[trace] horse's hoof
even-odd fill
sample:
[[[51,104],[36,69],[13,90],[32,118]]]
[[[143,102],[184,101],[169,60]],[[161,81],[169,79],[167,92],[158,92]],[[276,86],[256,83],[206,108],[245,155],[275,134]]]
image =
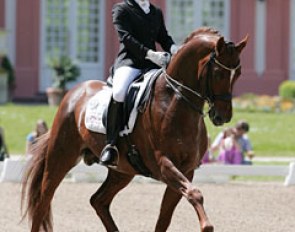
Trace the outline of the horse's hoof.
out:
[[[213,225],[209,224],[207,225],[206,225],[202,228],[202,232],[214,232],[214,228]]]

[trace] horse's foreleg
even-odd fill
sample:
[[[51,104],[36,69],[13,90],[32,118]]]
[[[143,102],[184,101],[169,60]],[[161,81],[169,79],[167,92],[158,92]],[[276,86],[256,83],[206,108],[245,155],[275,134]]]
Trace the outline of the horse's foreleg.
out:
[[[135,176],[121,173],[114,171],[111,169],[109,169],[107,178],[102,185],[95,194],[91,197],[90,202],[92,206],[96,211],[97,215],[99,216],[108,232],[112,232],[119,231],[111,215],[109,208],[112,201],[116,194],[122,189],[128,185],[133,178]]]
[[[182,197],[182,195],[174,190],[172,189],[168,186],[163,197],[161,207],[160,214],[157,222],[155,231],[158,232],[166,231],[168,227],[170,224],[173,213],[175,208]]]
[[[193,175],[193,171],[188,175],[189,179],[182,174],[167,157],[163,156],[160,162],[161,173],[164,181],[168,186],[176,191],[186,198],[192,205],[197,213],[200,223],[201,228],[201,232],[213,232],[214,229],[207,216],[203,206],[203,196],[201,192],[191,184],[191,182]]]

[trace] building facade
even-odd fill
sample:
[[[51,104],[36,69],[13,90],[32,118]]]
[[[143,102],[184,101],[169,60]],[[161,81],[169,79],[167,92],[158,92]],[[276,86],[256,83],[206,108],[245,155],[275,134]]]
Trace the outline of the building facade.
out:
[[[51,57],[66,55],[79,62],[82,72],[81,76],[76,83],[70,83],[69,88],[78,82],[90,79],[105,80],[109,74],[109,69],[117,53],[118,47],[117,36],[112,25],[111,11],[112,7],[119,0],[28,0],[24,1],[10,0],[0,0],[0,28],[4,28],[7,32],[7,52],[15,68],[16,74],[16,86],[14,93],[14,99],[33,99],[44,92],[51,84],[51,78],[52,72],[48,66],[48,61]],[[249,42],[242,55],[243,73],[234,90],[235,96],[248,92],[274,95],[278,93],[278,86],[282,81],[295,78],[295,0],[249,0],[245,1],[239,0],[152,0],[151,2],[161,7],[165,15],[166,22],[169,32],[178,44],[181,44],[185,37],[192,31],[201,26],[210,26],[216,28],[229,40],[237,42],[249,34]]]

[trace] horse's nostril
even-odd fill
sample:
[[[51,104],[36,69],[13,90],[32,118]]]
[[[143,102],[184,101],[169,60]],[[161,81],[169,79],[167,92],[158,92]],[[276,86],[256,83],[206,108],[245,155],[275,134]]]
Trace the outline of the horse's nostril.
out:
[[[215,115],[214,120],[218,123],[222,123],[222,121],[223,121],[221,116],[217,115]]]

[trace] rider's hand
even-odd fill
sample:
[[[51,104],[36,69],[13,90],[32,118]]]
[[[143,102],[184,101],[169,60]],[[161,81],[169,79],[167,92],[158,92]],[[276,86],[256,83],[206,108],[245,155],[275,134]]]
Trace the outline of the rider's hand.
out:
[[[166,67],[170,60],[170,54],[166,52],[156,52],[152,50],[148,50],[146,57],[146,59],[148,59],[154,63],[161,67]]]

